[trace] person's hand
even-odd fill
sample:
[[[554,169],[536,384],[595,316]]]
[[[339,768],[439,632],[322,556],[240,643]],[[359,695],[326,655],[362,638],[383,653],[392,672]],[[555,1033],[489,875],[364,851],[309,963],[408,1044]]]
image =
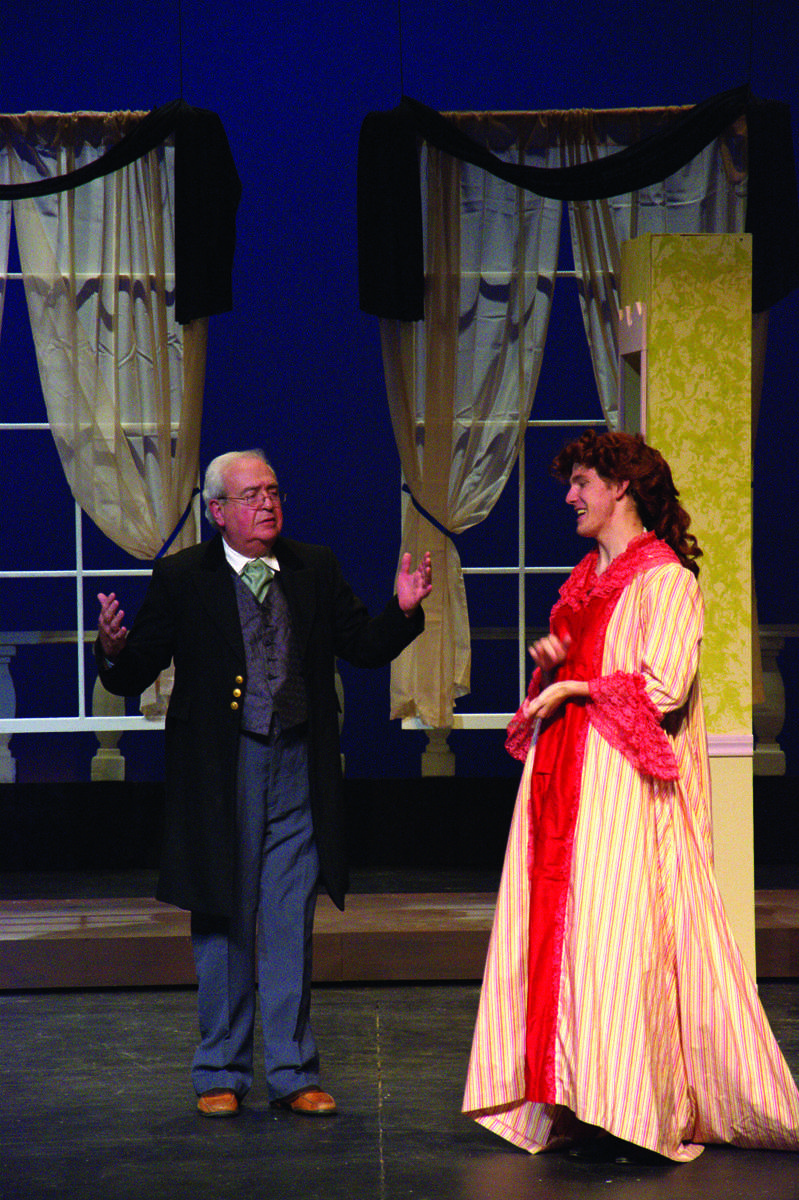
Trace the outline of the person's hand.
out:
[[[406,616],[410,616],[419,606],[432,590],[432,569],[431,556],[429,552],[425,552],[415,571],[411,571],[411,553],[406,553],[403,557],[397,578],[396,588],[399,605]]]
[[[529,649],[529,653],[538,667],[543,671],[551,671],[565,660],[571,644],[571,638],[566,634],[562,640],[553,633],[536,641]]]
[[[99,632],[99,640],[105,657],[112,661],[119,655],[126,642],[128,630],[122,623],[124,618],[124,612],[120,609],[118,601],[114,593],[106,594],[100,593],[97,598],[100,604]]]
[[[524,700],[521,711],[528,720],[545,719],[552,715],[564,702],[579,698],[586,698],[589,694],[588,682],[576,680],[564,680],[555,682],[544,688],[536,697]]]

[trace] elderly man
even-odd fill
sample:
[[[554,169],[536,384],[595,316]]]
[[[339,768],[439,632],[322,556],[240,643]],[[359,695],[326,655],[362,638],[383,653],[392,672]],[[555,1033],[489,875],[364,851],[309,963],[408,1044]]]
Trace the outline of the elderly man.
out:
[[[206,512],[217,533],[211,540],[156,562],[144,602],[129,632],[115,594],[102,594],[96,655],[104,687],[116,694],[140,694],[174,658],[174,686],[166,718],[166,814],[158,898],[191,911],[201,1039],[191,1069],[200,1114],[232,1117],[252,1083],[256,986],[263,1024],[268,1092],[271,1102],[308,1116],[331,1115],[337,1110],[333,1098],[319,1088],[319,1057],[309,1021],[312,925],[319,877],[338,906],[342,908],[348,880],[341,825],[342,791],[334,669],[336,656],[361,667],[379,667],[394,658],[424,627],[421,603],[432,587],[429,554],[414,571],[406,554],[397,577],[397,592],[381,615],[371,619],[344,579],[330,549],[283,539],[281,498],[276,474],[259,450],[222,454],[207,467],[204,490]]]

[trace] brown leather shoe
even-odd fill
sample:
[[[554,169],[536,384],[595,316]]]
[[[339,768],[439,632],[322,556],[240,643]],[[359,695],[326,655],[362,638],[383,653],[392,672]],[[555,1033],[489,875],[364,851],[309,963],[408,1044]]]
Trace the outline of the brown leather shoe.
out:
[[[232,1117],[237,1115],[239,1110],[238,1098],[232,1090],[219,1088],[210,1090],[199,1097],[197,1108],[202,1115],[208,1117]]]
[[[337,1114],[337,1107],[335,1101],[331,1095],[312,1085],[292,1095],[282,1098],[275,1102],[276,1106],[288,1109],[297,1114],[316,1117],[331,1116]]]

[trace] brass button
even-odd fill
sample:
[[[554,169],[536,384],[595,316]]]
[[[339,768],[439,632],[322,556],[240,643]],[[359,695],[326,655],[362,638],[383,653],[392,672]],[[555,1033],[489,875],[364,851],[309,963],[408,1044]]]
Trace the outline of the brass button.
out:
[[[231,710],[235,711],[238,710],[239,706],[238,702],[236,700],[232,701],[230,706]]]
[[[242,694],[241,689],[237,687],[238,688],[234,688],[233,692],[233,696],[237,698],[240,698]]]
[[[235,678],[235,682],[238,686],[239,685],[243,684],[244,680],[244,679],[241,675],[237,675]]]

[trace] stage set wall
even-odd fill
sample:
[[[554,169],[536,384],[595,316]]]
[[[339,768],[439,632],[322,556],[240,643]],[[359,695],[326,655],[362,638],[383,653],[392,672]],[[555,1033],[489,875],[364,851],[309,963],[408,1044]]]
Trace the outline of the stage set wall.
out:
[[[377,322],[358,308],[355,192],[358,132],[366,111],[393,107],[404,92],[440,110],[689,105],[748,79],[758,95],[795,104],[798,25],[780,0],[754,5],[733,0],[722,5],[584,3],[573,10],[482,0],[382,0],[334,5],[255,3],[223,9],[193,0],[142,0],[133,14],[105,0],[56,0],[26,9],[5,51],[0,106],[4,111],[151,109],[179,96],[219,113],[244,187],[237,224],[233,312],[211,319],[200,464],[229,447],[262,445],[273,460],[288,496],[286,530],[293,536],[334,546],[347,576],[371,609],[382,607],[393,585],[400,533],[399,462],[387,413]],[[794,294],[772,310],[759,433],[754,458],[754,567],[762,623],[796,623],[799,578],[795,509],[799,301]],[[355,779],[417,776],[424,735],[403,730],[388,718],[388,671],[358,672],[344,668],[346,767]],[[36,541],[44,548],[69,531],[70,517],[55,513],[57,460],[53,448],[1,455],[7,550]],[[0,346],[0,381],[17,419],[42,419],[38,380],[25,316],[7,300]],[[16,737],[12,743],[23,783],[87,778],[96,739]],[[540,388],[569,389],[576,410],[595,389],[580,318],[550,331]],[[519,769],[503,752],[501,733],[461,733],[451,739],[461,776],[510,777]],[[787,719],[781,736],[790,774],[799,776],[799,653],[794,639],[783,653]],[[46,612],[14,612],[13,596],[6,596],[0,628],[65,627],[72,621],[69,590],[56,590]],[[122,742],[133,781],[159,780],[163,766],[158,735],[142,748],[127,734]],[[563,530],[553,513],[563,498],[547,479],[541,486],[540,523]],[[575,535],[559,533],[553,559],[574,562],[586,548]],[[505,613],[472,613],[475,624],[504,625]],[[728,481],[710,467],[707,484],[723,496]],[[486,681],[475,673],[472,689],[478,693]],[[713,444],[702,450],[712,464]]]
[[[709,740],[712,797],[712,823],[716,873],[735,936],[753,975],[755,964],[752,726],[751,409],[752,316],[751,311],[752,247],[750,235],[643,235],[622,246],[621,299],[624,310],[641,312],[641,347],[637,413],[630,394],[623,405],[626,425],[644,433],[663,453],[680,483],[681,498],[692,517],[691,529],[703,549],[699,576],[706,607],[700,676]]]

